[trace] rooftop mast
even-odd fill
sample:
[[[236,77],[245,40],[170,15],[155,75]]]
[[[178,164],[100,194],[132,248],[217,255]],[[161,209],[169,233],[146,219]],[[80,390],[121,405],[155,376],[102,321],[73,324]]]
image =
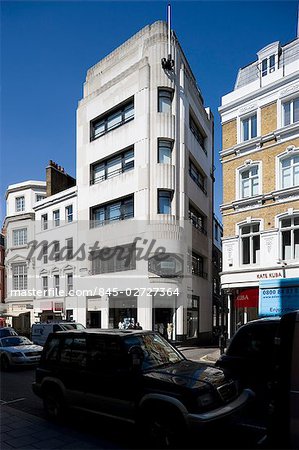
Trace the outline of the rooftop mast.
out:
[[[172,59],[171,50],[171,6],[172,5],[168,4],[167,9],[167,15],[168,35],[168,56],[166,60],[166,58],[162,58],[161,62],[162,64],[162,68],[165,70],[169,70],[169,71],[173,70],[174,64],[174,60]]]

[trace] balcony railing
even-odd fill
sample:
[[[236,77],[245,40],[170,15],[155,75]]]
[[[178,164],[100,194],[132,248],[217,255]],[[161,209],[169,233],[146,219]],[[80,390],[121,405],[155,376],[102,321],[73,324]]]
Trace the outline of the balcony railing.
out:
[[[134,217],[134,212],[126,212],[128,213],[121,214],[117,216],[107,219],[102,220],[92,219],[90,227],[93,228],[95,228],[107,225],[111,223],[119,221],[126,220],[130,218]]]

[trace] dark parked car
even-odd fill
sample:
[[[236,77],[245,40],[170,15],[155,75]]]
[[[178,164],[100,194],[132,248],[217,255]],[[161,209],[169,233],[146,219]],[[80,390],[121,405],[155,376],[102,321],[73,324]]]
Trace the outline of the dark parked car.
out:
[[[227,425],[246,407],[253,395],[252,391],[239,389],[237,382],[225,377],[223,371],[207,365],[187,360],[182,354],[159,334],[148,331],[122,330],[90,330],[58,332],[49,336],[43,351],[39,366],[36,371],[36,380],[33,384],[33,391],[43,399],[45,409],[49,417],[58,418],[66,407],[81,409],[139,424],[145,435],[152,439],[152,444],[162,447],[178,446],[180,442],[186,435],[187,429],[199,429],[203,432],[211,424],[218,427],[222,424]]]

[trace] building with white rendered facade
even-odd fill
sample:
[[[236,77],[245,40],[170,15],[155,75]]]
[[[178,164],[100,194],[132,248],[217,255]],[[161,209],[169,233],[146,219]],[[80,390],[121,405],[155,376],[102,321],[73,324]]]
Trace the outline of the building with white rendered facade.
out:
[[[24,318],[28,323],[34,321],[33,306],[34,297],[27,292],[35,287],[36,273],[35,263],[34,259],[28,260],[28,242],[34,239],[35,228],[34,224],[35,218],[34,205],[40,202],[46,195],[46,183],[43,181],[30,181],[9,185],[6,194],[6,216],[4,224],[6,238],[6,254],[5,258],[6,280],[6,294],[4,314],[5,314],[7,323],[11,325],[14,317],[19,317],[20,314],[24,314]]]
[[[131,256],[126,263],[118,262],[116,255],[104,262],[100,250],[89,250],[89,258],[78,264],[83,288],[101,288],[101,294],[80,297],[79,305],[89,311],[99,311],[102,327],[115,327],[122,319],[138,321],[144,329],[158,329],[166,336],[176,340],[210,337],[212,326],[212,288],[211,265],[212,246],[213,148],[213,117],[209,109],[204,107],[203,100],[190,67],[174,33],[171,38],[171,56],[174,61],[173,69],[162,69],[161,60],[167,56],[167,25],[163,22],[157,22],[144,28],[88,71],[84,87],[84,93],[77,112],[77,172],[78,202],[78,240],[90,249],[97,242],[100,249],[104,246],[114,250],[120,245]],[[158,247],[163,247],[167,257],[162,263],[153,257]],[[138,257],[141,248],[149,255],[144,259]]]
[[[221,280],[229,311],[229,333],[233,333],[237,326],[258,316],[259,281],[264,279],[299,278],[299,41],[298,37],[285,45],[275,42],[257,52],[257,60],[240,69],[238,75],[234,90],[223,97],[220,110],[223,133],[223,142],[221,154],[223,169],[223,183],[224,187],[222,208],[224,230],[223,243],[223,269]]]

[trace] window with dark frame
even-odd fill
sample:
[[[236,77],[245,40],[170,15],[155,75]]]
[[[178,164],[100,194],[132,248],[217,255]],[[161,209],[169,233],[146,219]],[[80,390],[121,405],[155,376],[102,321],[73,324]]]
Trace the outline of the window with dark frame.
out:
[[[207,152],[205,146],[205,137],[206,137],[204,133],[194,119],[190,113],[189,118],[189,126],[191,131],[195,138],[198,142],[205,153],[207,154]]]
[[[47,230],[48,228],[48,216],[47,214],[43,214],[42,216],[41,214],[41,226],[42,230]]]
[[[47,276],[43,276],[42,279],[42,284],[43,296],[48,296],[48,278]]]
[[[136,270],[136,244],[126,244],[110,248],[105,248],[104,250],[91,253],[92,267],[92,274],[99,274],[117,272],[131,270]]]
[[[65,213],[66,217],[66,222],[69,223],[73,222],[73,205],[70,205],[66,206],[65,210],[66,214]]]
[[[205,188],[205,177],[199,170],[191,160],[189,160],[189,174],[192,179],[197,185],[204,193],[206,196],[207,192]]]
[[[206,235],[207,234],[206,227],[206,220],[205,216],[198,211],[195,207],[190,204],[189,205],[189,209],[188,213],[189,219],[194,227]]]
[[[158,139],[158,163],[165,164],[171,164],[172,160],[172,153],[173,141],[162,139]]]
[[[128,122],[134,118],[134,97],[121,104],[117,106],[110,111],[95,119],[91,121],[91,133],[90,140],[92,141],[96,139],[110,131]]]
[[[189,262],[189,272],[191,268],[191,272],[193,276],[194,275],[207,279],[208,274],[205,272],[204,271],[204,258],[200,255],[195,252],[192,252],[192,254],[188,256],[191,260],[191,265]]]
[[[125,220],[134,217],[134,195],[129,196],[98,206],[91,208],[91,228],[102,226],[115,221]]]
[[[116,176],[117,176],[134,168],[134,147],[130,147],[130,148],[109,158],[97,163],[91,165],[91,184],[95,184]]]

